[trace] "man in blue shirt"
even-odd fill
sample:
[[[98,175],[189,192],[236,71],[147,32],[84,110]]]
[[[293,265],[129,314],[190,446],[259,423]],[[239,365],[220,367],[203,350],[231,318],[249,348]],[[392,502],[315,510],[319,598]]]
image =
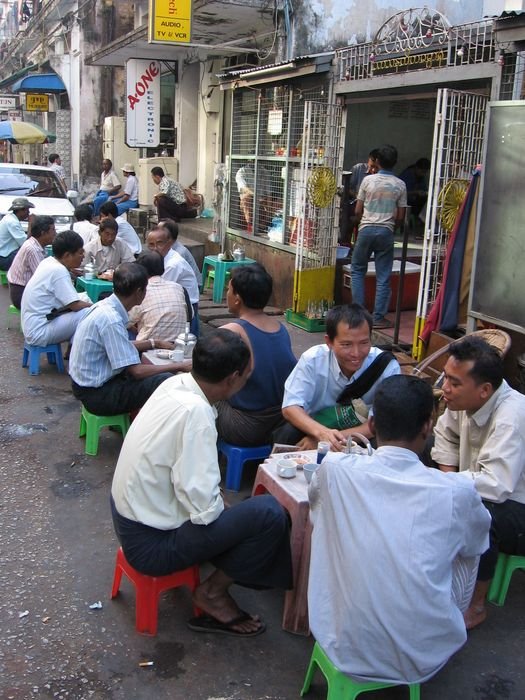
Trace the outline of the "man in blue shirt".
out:
[[[27,221],[29,217],[29,210],[35,206],[27,199],[23,197],[17,197],[13,201],[9,209],[9,213],[4,216],[0,223],[0,270],[8,271],[18,251],[27,238],[27,235],[22,226],[20,221]]]
[[[352,301],[364,305],[365,301],[365,278],[370,258],[374,255],[376,278],[376,291],[373,318],[374,328],[385,328],[393,325],[386,317],[391,294],[390,281],[394,257],[394,231],[397,223],[404,220],[407,203],[405,183],[394,175],[392,171],[397,161],[397,148],[388,144],[378,149],[377,162],[380,168],[377,174],[370,175],[363,180],[358,195],[355,211],[356,216],[360,218],[358,238],[353,251],[351,268],[352,292]]]

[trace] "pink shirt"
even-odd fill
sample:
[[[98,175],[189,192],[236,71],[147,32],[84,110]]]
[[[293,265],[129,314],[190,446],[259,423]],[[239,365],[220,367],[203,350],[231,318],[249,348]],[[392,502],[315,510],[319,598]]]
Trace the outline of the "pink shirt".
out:
[[[8,272],[8,281],[12,284],[26,286],[40,263],[46,256],[45,251],[36,238],[30,236],[21,246]]]

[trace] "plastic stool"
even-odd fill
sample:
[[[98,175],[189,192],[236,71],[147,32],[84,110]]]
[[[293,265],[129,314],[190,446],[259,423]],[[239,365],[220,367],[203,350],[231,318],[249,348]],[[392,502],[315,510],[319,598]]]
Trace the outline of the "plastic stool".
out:
[[[130,418],[128,413],[119,414],[111,416],[100,416],[90,413],[83,405],[80,420],[79,437],[86,436],[85,453],[94,457],[98,453],[99,434],[101,429],[108,426],[115,427],[119,427],[123,438],[129,429],[130,423]]]
[[[20,310],[16,308],[12,303],[7,310],[6,327],[8,329],[10,329],[10,316],[12,315],[17,317],[18,322],[18,326],[20,329],[21,312]]]
[[[525,569],[525,556],[515,555],[511,555],[500,552],[498,556],[497,564],[494,576],[488,594],[488,600],[493,603],[499,606],[503,606],[505,601],[512,575],[516,569]]]
[[[331,662],[317,642],[316,642],[313,649],[312,654],[305,678],[303,687],[301,691],[301,696],[304,696],[309,690],[313,676],[315,672],[315,664],[325,676],[328,686],[327,700],[354,700],[360,693],[392,687],[399,684],[371,682],[359,682],[354,680],[342,672]],[[410,700],[420,700],[420,684],[409,684]]]
[[[218,451],[227,457],[226,488],[230,490],[239,491],[244,463],[247,461],[259,459],[263,460],[270,455],[272,449],[272,445],[265,445],[257,447],[241,447],[230,444],[222,440],[218,440]]]
[[[158,600],[161,592],[186,585],[193,592],[200,583],[199,567],[195,565],[169,575],[155,577],[142,574],[135,570],[127,561],[121,547],[118,549],[111,598],[115,598],[119,591],[122,576],[123,572],[136,588],[136,630],[142,634],[156,635],[158,618]],[[194,606],[194,616],[202,614],[200,610]]]
[[[2,270],[0,270],[0,281],[3,286],[8,286],[7,272]]]
[[[211,285],[211,280],[215,281],[215,269],[210,269],[208,272],[206,282],[206,286],[205,284],[206,289],[209,289]],[[225,287],[230,277],[230,272],[226,270],[225,277]]]
[[[65,371],[60,343],[51,344],[46,346],[41,346],[31,345],[24,343],[22,367],[29,367],[29,371],[30,375],[36,375],[40,374],[40,355],[44,353],[47,354],[47,360],[50,365],[56,365],[58,371],[63,373]]]

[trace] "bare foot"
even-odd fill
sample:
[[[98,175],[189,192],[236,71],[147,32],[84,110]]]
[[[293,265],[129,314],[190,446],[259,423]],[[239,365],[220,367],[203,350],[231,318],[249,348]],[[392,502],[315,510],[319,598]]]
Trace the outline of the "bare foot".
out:
[[[463,616],[464,617],[465,625],[467,630],[473,629],[484,622],[487,616],[487,612],[485,606],[470,606],[465,612]]]
[[[221,622],[226,624],[244,614],[231,596],[227,593],[215,594],[209,584],[209,579],[207,579],[193,592],[193,601],[196,606],[200,608],[203,612]],[[242,633],[248,633],[258,630],[262,625],[258,617],[256,616],[238,623],[231,626],[233,629]]]

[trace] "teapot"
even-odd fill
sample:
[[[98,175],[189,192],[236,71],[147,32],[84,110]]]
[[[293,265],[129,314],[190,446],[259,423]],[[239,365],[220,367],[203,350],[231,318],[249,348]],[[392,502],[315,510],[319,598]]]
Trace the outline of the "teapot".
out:
[[[236,261],[240,261],[245,260],[245,251],[243,247],[239,245],[236,245],[233,250],[233,259]]]
[[[96,278],[98,272],[97,268],[93,262],[90,262],[85,265],[84,270],[84,278],[87,280],[92,280]]]
[[[365,436],[360,433],[354,433],[348,438],[347,445],[345,452],[348,454],[356,454],[365,455],[371,456],[374,451],[369,441]],[[355,441],[356,437],[362,444],[361,446]]]
[[[176,337],[175,344],[176,348],[181,348],[184,352],[184,359],[191,359],[192,355],[193,349],[197,341],[196,335],[190,332],[190,323],[186,323],[185,332],[181,333]]]

